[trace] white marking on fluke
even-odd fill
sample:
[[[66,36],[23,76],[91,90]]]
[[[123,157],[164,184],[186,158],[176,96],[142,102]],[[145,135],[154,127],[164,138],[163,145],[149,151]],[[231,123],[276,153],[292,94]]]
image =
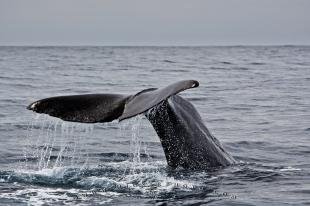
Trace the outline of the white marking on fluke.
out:
[[[36,102],[34,103],[29,107],[32,109],[36,108],[34,107],[40,102]]]

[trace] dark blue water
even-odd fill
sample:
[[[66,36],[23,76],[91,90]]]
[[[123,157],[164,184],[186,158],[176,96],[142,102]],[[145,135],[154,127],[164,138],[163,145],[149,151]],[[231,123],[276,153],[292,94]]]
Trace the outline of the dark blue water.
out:
[[[0,205],[42,205],[46,204],[91,205],[95,204],[128,205],[200,204],[207,203],[211,205],[310,205],[310,47],[285,46],[287,47],[0,47]],[[165,86],[178,80],[195,79],[200,82],[200,87],[184,92],[182,96],[189,99],[197,108],[210,131],[221,141],[228,152],[233,155],[238,162],[235,166],[204,171],[185,171],[181,169],[174,171],[168,169],[160,142],[150,123],[141,115],[128,121],[103,124],[87,124],[69,123],[44,115],[38,115],[25,109],[27,105],[36,100],[52,96],[91,93],[110,93],[133,94],[145,88]]]

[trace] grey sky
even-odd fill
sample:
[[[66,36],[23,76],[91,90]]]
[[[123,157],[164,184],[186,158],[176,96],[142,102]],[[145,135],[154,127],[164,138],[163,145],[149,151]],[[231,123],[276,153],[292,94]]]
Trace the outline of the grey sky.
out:
[[[286,44],[310,44],[310,0],[48,0],[0,0],[0,45],[209,45]]]

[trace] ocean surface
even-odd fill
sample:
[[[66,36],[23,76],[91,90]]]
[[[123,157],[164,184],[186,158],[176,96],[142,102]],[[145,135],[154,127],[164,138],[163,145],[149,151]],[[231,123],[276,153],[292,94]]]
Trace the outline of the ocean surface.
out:
[[[199,205],[203,204],[218,205],[310,205],[310,46],[236,46],[234,47],[0,47],[0,205]],[[200,87],[180,93],[183,97],[188,98],[196,107],[210,131],[219,139],[226,149],[238,162],[235,166],[200,171],[172,170],[168,168],[160,141],[151,125],[142,114],[126,121],[101,124],[87,124],[66,122],[49,116],[36,114],[25,108],[32,102],[49,96],[95,93],[109,93],[134,94],[146,88],[159,87],[184,79],[194,79],[200,82]]]

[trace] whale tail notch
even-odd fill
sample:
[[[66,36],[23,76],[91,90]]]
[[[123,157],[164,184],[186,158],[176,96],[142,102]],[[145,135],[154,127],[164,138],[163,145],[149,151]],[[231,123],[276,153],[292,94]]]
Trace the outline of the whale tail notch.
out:
[[[43,99],[37,101],[30,104],[27,108],[28,109],[38,113],[43,113],[67,121],[87,123],[108,122],[117,119],[121,121],[145,112],[171,96],[190,88],[198,87],[199,85],[198,81],[192,80],[184,80],[169,85],[166,87],[159,89],[154,88],[143,90],[134,95],[104,94],[88,94],[82,95],[60,96]]]

